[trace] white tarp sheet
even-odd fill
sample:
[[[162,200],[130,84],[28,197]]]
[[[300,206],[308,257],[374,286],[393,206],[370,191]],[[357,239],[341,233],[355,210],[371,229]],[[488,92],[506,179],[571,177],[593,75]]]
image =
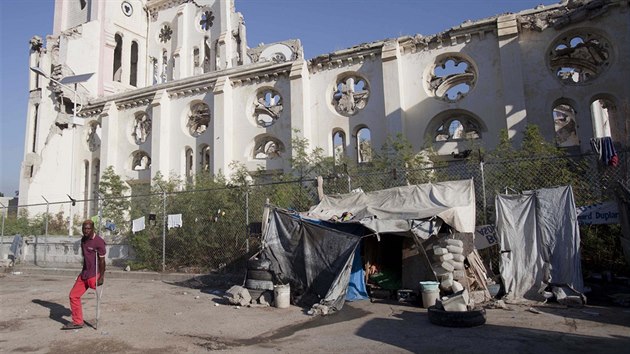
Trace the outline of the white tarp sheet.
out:
[[[582,291],[583,283],[580,259],[580,238],[575,203],[571,186],[542,189],[520,195],[497,195],[496,200],[496,229],[501,249],[501,275],[505,286],[507,299],[545,300],[541,292],[550,284],[567,284],[577,291]]]
[[[475,197],[473,179],[469,180],[453,181],[406,186],[393,188],[371,192],[358,192],[335,196],[324,196],[319,204],[310,209],[306,216],[313,219],[329,220],[348,212],[352,213],[354,221],[358,221],[375,232],[406,232],[420,226],[416,220],[427,219],[436,216],[459,232],[475,233]]]

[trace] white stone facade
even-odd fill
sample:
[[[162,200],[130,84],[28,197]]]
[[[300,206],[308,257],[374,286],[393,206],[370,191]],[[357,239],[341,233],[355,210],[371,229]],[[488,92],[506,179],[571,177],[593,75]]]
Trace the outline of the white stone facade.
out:
[[[590,152],[590,139],[609,136],[624,148],[628,143],[628,99],[630,95],[630,16],[628,0],[572,1],[467,23],[434,36],[405,37],[366,44],[305,60],[300,43],[297,39],[249,49],[242,15],[235,11],[233,0],[148,0],[70,1],[56,0],[54,32],[44,45],[34,37],[30,62],[57,80],[73,75],[95,73],[88,81],[77,85],[81,107],[79,118],[72,120],[73,92],[33,73],[20,186],[20,205],[42,203],[41,195],[52,201],[67,201],[67,194],[79,200],[93,198],[101,171],[111,165],[126,181],[146,183],[159,172],[186,178],[205,170],[229,175],[231,161],[243,162],[248,169],[286,170],[291,152],[291,139],[295,131],[328,154],[343,153],[360,162],[370,158],[356,148],[362,138],[377,148],[389,137],[402,133],[420,153],[427,138],[445,159],[468,148],[471,139],[491,150],[498,142],[500,129],[506,129],[517,142],[526,124],[537,124],[548,139],[574,152]],[[85,217],[93,211],[94,205],[70,212]]]

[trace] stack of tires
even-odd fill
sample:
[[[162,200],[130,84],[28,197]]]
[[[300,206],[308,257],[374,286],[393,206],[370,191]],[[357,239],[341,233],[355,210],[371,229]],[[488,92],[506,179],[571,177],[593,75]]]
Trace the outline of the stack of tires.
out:
[[[247,265],[247,275],[245,283],[245,286],[250,294],[252,299],[252,303],[260,302],[261,295],[265,295],[265,301],[269,303],[273,302],[273,292],[274,288],[273,279],[273,274],[270,270],[271,261],[264,259],[253,258],[248,260]]]

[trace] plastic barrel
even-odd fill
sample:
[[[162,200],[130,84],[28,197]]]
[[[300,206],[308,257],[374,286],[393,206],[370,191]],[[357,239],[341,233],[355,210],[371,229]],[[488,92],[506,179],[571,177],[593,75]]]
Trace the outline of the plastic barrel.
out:
[[[289,283],[284,285],[274,285],[274,291],[275,307],[280,308],[288,308],[290,305],[290,287]]]

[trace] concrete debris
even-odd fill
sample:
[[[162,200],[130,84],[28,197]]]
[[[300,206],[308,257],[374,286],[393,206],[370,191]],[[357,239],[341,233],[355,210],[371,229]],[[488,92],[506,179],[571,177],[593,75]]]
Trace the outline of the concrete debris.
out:
[[[532,307],[531,307],[527,310],[530,312],[535,314],[539,314],[542,313],[538,310]]]
[[[311,309],[307,312],[308,314],[313,316],[316,315],[320,315],[324,316],[328,314],[329,312],[329,307],[325,305],[317,303],[313,305]]]
[[[251,296],[248,290],[241,286],[235,285],[228,289],[225,294],[224,297],[230,304],[237,305],[245,306],[251,302]]]

